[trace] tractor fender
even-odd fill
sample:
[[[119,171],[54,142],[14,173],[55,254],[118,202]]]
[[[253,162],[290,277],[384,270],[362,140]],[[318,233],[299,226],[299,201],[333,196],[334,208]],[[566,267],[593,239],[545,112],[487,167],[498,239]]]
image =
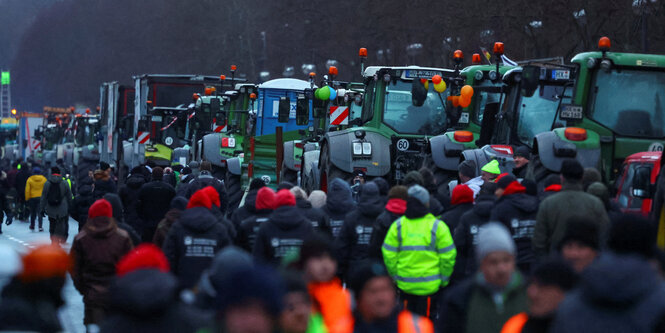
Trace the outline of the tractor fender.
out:
[[[499,168],[502,173],[511,173],[514,167],[514,160],[512,155],[496,150],[490,145],[486,145],[481,148],[462,151],[462,160],[471,160],[475,162],[476,166],[476,175],[480,175],[482,167],[493,160],[497,160],[499,163]]]
[[[371,157],[363,158],[353,158],[352,150],[354,141],[357,140],[353,131],[339,131],[326,134],[331,163],[336,167],[341,170],[348,173],[353,173],[354,168],[366,168],[366,176],[375,177],[382,177],[389,173],[391,169],[391,164],[390,149],[385,149],[391,146],[391,140],[378,133],[371,131],[366,131],[364,142],[370,142],[372,147],[372,152]]]
[[[294,152],[296,141],[288,141],[283,143],[283,165],[290,170],[296,171],[300,171],[300,167],[296,168],[296,164],[297,164],[294,158]]]
[[[534,139],[534,154],[538,155],[541,163],[547,169],[556,173],[560,173],[563,161],[570,158],[578,160],[583,167],[591,167],[598,168],[599,166],[601,153],[600,148],[600,143],[593,145],[589,148],[578,148],[573,142],[565,141],[553,131],[537,134]],[[591,137],[592,133],[588,132]]]
[[[179,164],[184,166],[188,164],[189,163],[189,159],[190,149],[188,148],[182,147],[178,147],[173,150],[172,157],[172,161]]]
[[[100,157],[99,151],[95,145],[86,145],[88,146],[83,146],[81,152],[81,158],[88,161],[97,161],[101,158]]]
[[[226,157],[222,155],[220,150],[221,146],[222,137],[220,133],[209,133],[211,134],[204,135],[202,139],[203,143],[202,145],[203,147],[202,154],[203,152],[202,160],[206,160],[211,162],[211,164],[220,167],[226,167],[222,163],[223,160],[226,160]]]
[[[320,151],[318,150],[314,150],[310,151],[304,152],[303,161],[302,173],[306,175],[309,175],[312,169],[317,170],[318,170],[318,163],[320,155]]]
[[[54,150],[47,150],[43,152],[43,159],[42,164],[46,165],[55,166],[56,164],[56,151]]]
[[[240,159],[238,157],[234,157],[226,160],[227,166],[227,171],[233,175],[240,176],[242,171]]]
[[[437,168],[449,171],[456,171],[460,162],[460,158],[464,150],[464,146],[451,140],[447,135],[438,135],[430,139],[430,143],[432,158]]]

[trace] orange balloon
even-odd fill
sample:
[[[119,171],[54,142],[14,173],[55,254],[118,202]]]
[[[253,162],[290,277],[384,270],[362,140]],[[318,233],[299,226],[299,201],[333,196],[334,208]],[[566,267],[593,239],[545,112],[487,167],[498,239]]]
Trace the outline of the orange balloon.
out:
[[[442,80],[442,77],[439,75],[434,75],[432,78],[432,82],[435,84],[439,84]]]
[[[452,99],[452,103],[454,107],[458,107],[460,105],[459,102],[459,96],[453,96]]]
[[[474,93],[472,86],[468,85],[464,85],[461,90],[461,96],[464,96],[469,98],[470,100]]]
[[[466,96],[460,96],[459,101],[460,106],[464,108],[468,107],[471,103],[471,98],[467,98]]]

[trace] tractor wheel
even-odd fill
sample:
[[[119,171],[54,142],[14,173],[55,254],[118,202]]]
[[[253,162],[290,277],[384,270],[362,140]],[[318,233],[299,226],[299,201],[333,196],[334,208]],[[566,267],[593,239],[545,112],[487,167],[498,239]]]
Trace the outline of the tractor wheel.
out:
[[[322,147],[321,165],[319,165],[320,173],[320,181],[319,183],[322,191],[327,192],[330,182],[336,178],[339,178],[348,183],[352,179],[352,174],[347,173],[334,166],[330,160],[330,155],[327,146]]]
[[[298,185],[297,180],[298,176],[297,172],[287,168],[284,161],[282,164],[280,174],[280,183],[287,182],[288,182],[294,185]]]

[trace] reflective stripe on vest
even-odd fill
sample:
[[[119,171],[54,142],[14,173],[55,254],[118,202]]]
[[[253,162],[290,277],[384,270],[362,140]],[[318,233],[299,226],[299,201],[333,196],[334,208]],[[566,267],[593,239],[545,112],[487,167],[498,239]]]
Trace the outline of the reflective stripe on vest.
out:
[[[432,323],[426,318],[415,315],[408,311],[401,311],[398,317],[398,333],[433,333],[434,331]]]
[[[394,279],[399,281],[411,283],[424,282],[430,282],[440,280],[443,282],[448,280],[449,278],[445,276],[439,275],[435,275],[423,277],[405,277],[397,275],[393,277]]]
[[[439,253],[445,253],[454,249],[455,249],[455,245],[453,244],[442,249],[437,249],[436,245],[437,243],[437,238],[436,234],[441,220],[436,219],[431,230],[431,236],[430,245],[426,246],[423,245],[419,246],[402,246],[403,239],[401,230],[402,228],[401,222],[403,217],[396,221],[397,236],[398,244],[397,248],[387,244],[383,243],[383,248],[389,251],[396,252],[403,251],[430,251]]]
[[[528,320],[528,316],[524,311],[510,318],[504,325],[500,333],[520,333]]]

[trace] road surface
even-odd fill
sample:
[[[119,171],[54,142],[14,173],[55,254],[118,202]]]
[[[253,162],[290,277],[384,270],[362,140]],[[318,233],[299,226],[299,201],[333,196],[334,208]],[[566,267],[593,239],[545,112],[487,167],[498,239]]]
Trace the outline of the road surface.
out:
[[[15,249],[20,253],[24,253],[37,244],[50,243],[48,228],[49,224],[48,219],[44,217],[44,232],[33,231],[29,230],[29,223],[17,221],[8,226],[3,223],[2,230],[3,234],[0,235],[0,243],[9,245]],[[85,329],[83,322],[84,309],[82,299],[82,297],[74,287],[69,275],[63,291],[63,295],[66,305],[60,310],[60,317],[64,332],[84,333]],[[64,247],[67,252],[69,252],[72,240],[78,231],[78,226],[77,222],[70,218],[69,221],[69,237]]]

